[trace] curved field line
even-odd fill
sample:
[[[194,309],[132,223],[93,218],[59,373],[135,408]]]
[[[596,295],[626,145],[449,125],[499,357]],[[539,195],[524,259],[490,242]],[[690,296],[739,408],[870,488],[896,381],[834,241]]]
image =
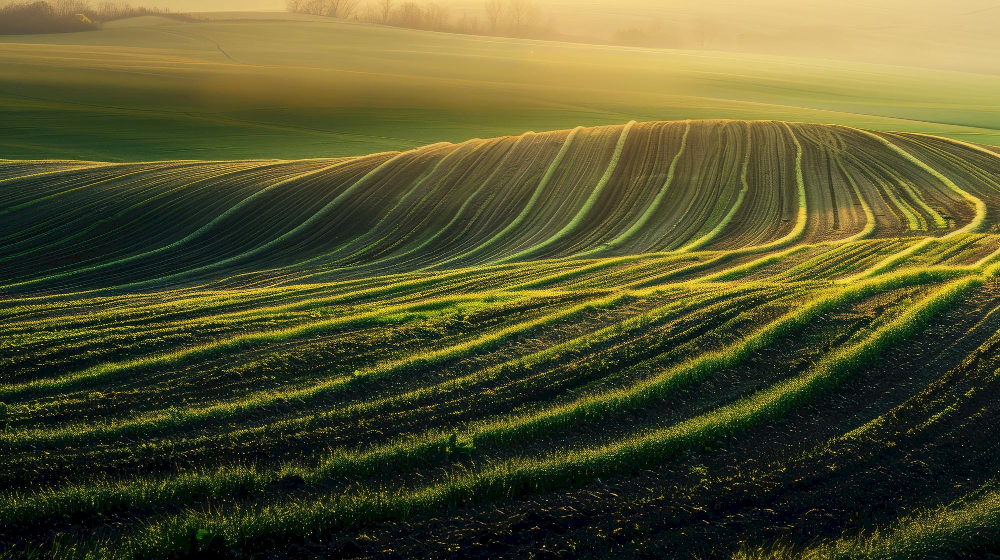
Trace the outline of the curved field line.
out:
[[[580,263],[577,267],[559,271],[543,277],[530,280],[514,285],[509,289],[533,289],[550,284],[574,278],[621,264],[635,261],[650,256],[648,255],[630,255],[626,256],[603,259],[591,259],[580,261],[572,259],[559,259],[555,262]]]
[[[877,357],[888,345],[908,338],[950,305],[982,282],[982,278],[966,278],[948,284],[923,299],[897,319],[881,327],[856,345],[836,351],[802,374],[730,404],[694,418],[617,442],[567,451],[556,451],[540,458],[517,458],[449,476],[442,481],[418,488],[374,493],[360,492],[352,496],[339,495],[334,499],[285,502],[256,510],[238,510],[228,514],[183,514],[147,527],[139,534],[114,545],[137,555],[168,553],[182,541],[181,536],[199,528],[206,528],[213,534],[225,535],[230,542],[283,534],[288,519],[294,519],[297,527],[335,527],[361,521],[397,517],[414,510],[421,510],[469,499],[500,498],[514,491],[547,489],[566,480],[587,480],[657,463],[679,450],[740,432],[764,421],[782,416],[793,407],[838,383],[855,370]],[[217,484],[223,488],[231,485],[234,478],[241,478],[253,485],[263,481],[256,471],[227,472]],[[169,488],[140,486],[130,498],[141,500],[162,499],[158,494],[173,494]],[[287,469],[284,473],[304,474],[312,479],[307,469]],[[210,486],[204,481],[200,481],[200,487]]]
[[[673,301],[615,323],[531,353],[479,369],[474,372],[377,400],[367,401],[324,412],[328,416],[343,418],[358,414],[371,415],[388,406],[446,394],[494,379],[516,368],[534,367],[558,360],[567,353],[587,349],[608,339],[626,336],[654,324],[661,322],[705,301],[724,300],[727,304],[734,297],[745,292],[760,292],[758,287],[741,287],[725,291],[730,296],[702,293],[680,301]],[[10,445],[18,443],[62,442],[79,441],[82,437],[95,436],[122,435],[131,433],[138,428],[169,424],[173,429],[213,418],[226,418],[239,411],[231,405],[220,403],[186,411],[180,416],[158,412],[111,424],[77,425],[67,428],[40,430],[21,430],[0,434],[0,442]],[[652,295],[652,291],[619,294],[614,299],[588,302],[570,309],[608,307],[629,299]]]
[[[988,213],[988,209],[983,201],[964,190],[938,171],[887,139],[877,134],[863,130],[857,129],[864,134],[877,140],[904,158],[933,176],[952,191],[971,204],[975,209],[974,219],[964,227],[951,233],[976,233],[982,228]]]
[[[687,275],[707,269],[729,260],[730,256],[726,253],[704,252],[702,254],[707,255],[707,259],[698,261],[684,267],[640,278],[629,283],[624,286],[625,289],[639,289],[660,284],[661,286],[667,280],[678,276]]]
[[[142,335],[162,335],[202,325],[209,319],[214,327],[237,327],[251,320],[267,318],[296,318],[295,312],[302,312],[330,306],[343,301],[346,297],[341,294],[306,298],[283,304],[264,306],[253,306],[247,309],[209,315],[203,314],[193,317],[147,325],[141,322],[148,320],[149,311],[143,310],[148,316],[135,318],[134,323],[144,324]],[[70,330],[61,330],[58,341],[64,343],[77,339],[83,339],[96,334],[106,337],[116,332],[128,338],[135,335],[134,326],[119,321],[111,325],[98,324],[88,327],[80,327]],[[11,334],[12,329],[5,329],[7,336],[24,336],[24,330],[30,337],[41,329],[56,327],[65,328],[67,323],[66,319],[60,318],[49,322],[20,323],[22,332]],[[409,302],[389,299],[367,304],[365,308],[376,307],[381,310],[401,308],[407,306],[422,307],[434,301],[426,299]],[[182,314],[205,313],[205,307],[181,311]],[[31,339],[21,338],[17,347],[22,348],[31,343]],[[228,301],[214,307],[229,307],[234,302]],[[48,342],[50,337],[42,337],[41,342]],[[120,313],[114,312],[108,315],[117,317]],[[363,311],[358,310],[354,312],[355,317]],[[476,301],[477,295],[469,297]],[[156,314],[157,320],[163,316]]]
[[[478,246],[466,252],[439,263],[424,268],[419,271],[428,270],[446,265],[456,260],[475,254],[492,246],[504,239],[528,217],[540,199],[542,194],[550,183],[556,171],[566,156],[573,141],[584,127],[577,127],[568,134],[555,158],[550,164],[531,197],[526,205],[514,220],[499,232]]]
[[[104,263],[38,278],[14,284],[9,284],[5,287],[19,287],[33,285],[47,281],[63,278],[116,266],[165,252],[185,245],[215,228],[219,224],[256,200],[275,189],[311,176],[320,174],[350,163],[350,159],[285,179],[257,191],[233,206],[194,232],[171,244],[139,254]]]
[[[879,163],[875,163],[888,180],[883,184],[887,194],[898,208],[906,214],[911,222],[911,229],[918,229],[924,231],[929,230],[931,225],[928,221],[927,216],[932,220],[935,229],[943,229],[948,227],[948,222],[921,197],[912,187],[906,179],[889,167]],[[908,199],[893,191],[890,187],[895,187],[901,190],[903,194],[908,195]],[[918,222],[919,227],[913,227],[912,222]],[[910,203],[911,199],[917,208]]]
[[[745,197],[749,190],[748,179],[748,169],[752,151],[750,143],[751,137],[751,130],[748,126],[746,141],[746,154],[743,163],[740,177],[741,189],[733,206],[723,218],[710,232],[703,236],[678,249],[678,252],[687,252],[699,250],[713,241],[727,227],[741,207]]]
[[[457,157],[458,161],[448,169],[431,185],[429,189],[417,203],[417,207],[433,199],[439,187],[457,171],[467,168],[464,164],[467,159],[481,157],[478,152],[487,150],[491,147],[480,139],[474,139],[462,144],[475,143],[466,153],[462,153]],[[378,251],[378,245],[384,241],[393,237],[397,238],[388,249],[382,249],[382,254],[395,248],[409,239],[408,235],[412,235],[415,231],[419,234],[421,227],[434,215],[434,211],[442,202],[440,196],[438,201],[431,210],[425,212],[421,221],[408,232],[406,237],[397,234],[399,228],[383,233],[381,237],[349,255],[333,262],[338,263],[364,254],[374,248]],[[348,265],[342,269],[355,269],[357,265]],[[460,150],[458,150],[446,156],[446,160]],[[385,213],[383,220],[389,217],[389,213]],[[427,175],[426,180],[430,179],[431,175]],[[375,259],[381,254],[376,253]],[[371,228],[374,230],[378,225]],[[417,191],[413,190],[410,194]]]
[[[831,154],[831,157],[836,163],[841,172],[850,184],[858,200],[861,205],[867,221],[865,227],[858,233],[839,241],[842,243],[852,242],[866,238],[872,234],[876,228],[877,222],[874,213],[864,197],[860,188],[855,179],[848,171],[845,167],[839,155],[835,155]]]
[[[562,229],[542,242],[520,252],[497,261],[502,263],[524,259],[541,251],[564,238],[576,230],[593,207],[607,185],[617,167],[627,139],[632,128],[636,125],[636,121],[630,121],[623,129],[605,172],[584,204],[570,222],[565,225]]]
[[[780,239],[770,243],[740,250],[742,254],[761,252],[783,247],[800,239],[805,232],[808,215],[808,207],[802,166],[803,152],[802,146],[791,127],[788,123],[782,123],[789,133],[796,148],[795,170],[798,199],[798,212],[795,225],[791,231]]]
[[[386,305],[396,293],[402,293],[404,297],[421,297],[423,289],[430,290],[449,286],[448,282],[472,276],[472,281],[482,281],[483,276],[502,274],[511,266],[498,266],[456,270],[428,277],[409,274],[377,276],[343,282],[318,284],[307,284],[297,287],[227,290],[221,296],[215,291],[202,292],[185,290],[178,300],[165,303],[157,302],[153,305],[142,305],[138,311],[143,314],[149,314],[158,309],[163,311],[156,316],[164,316],[165,311],[175,311],[180,314],[206,311],[230,305],[230,300],[248,305],[258,297],[307,295],[316,292],[333,291],[321,297],[270,308],[276,311],[293,308],[299,305],[323,305],[348,304],[355,301],[383,297],[378,301],[374,301],[366,305]],[[82,321],[63,316],[35,321],[6,321],[0,324],[0,331],[10,332],[9,326],[43,330],[52,326],[67,326]],[[82,320],[86,322],[121,316],[119,311],[112,310],[94,313],[86,313]],[[5,315],[43,310],[46,306],[30,306],[3,310],[9,312],[0,314]],[[245,310],[228,314],[211,316],[218,317],[248,313],[253,314],[253,310]],[[99,304],[120,301],[119,297],[98,300]],[[182,309],[173,309],[182,304]]]
[[[878,173],[873,166],[881,168],[881,174],[890,174],[885,167],[873,162],[872,165],[862,163],[855,158],[857,163],[868,169],[878,183],[882,187],[882,191],[889,198],[895,208],[901,212],[906,220],[911,231],[928,231],[928,225],[926,220],[923,215],[918,212],[905,200],[896,193],[891,180],[891,174],[888,180],[881,177],[875,177]]]
[[[796,147],[796,161],[795,166],[798,203],[798,211],[795,225],[791,231],[780,239],[766,244],[743,248],[727,252],[726,258],[763,252],[782,248],[798,240],[804,235],[808,217],[808,207],[802,167],[803,150],[801,144],[788,123],[782,123],[788,131]],[[729,273],[729,271],[723,271],[715,275],[700,280],[705,281],[716,278]],[[797,251],[801,247],[794,247],[781,254],[783,256],[793,251]],[[755,263],[749,263],[740,267],[742,268],[748,266],[755,266]],[[778,255],[772,255],[764,258],[771,259]]]
[[[269,242],[236,255],[203,266],[169,275],[157,277],[149,280],[118,286],[118,288],[134,288],[156,284],[190,275],[196,273],[220,268],[224,266],[259,254],[275,246],[317,223],[338,206],[352,194],[366,184],[403,154],[396,152],[389,152],[366,157],[376,157],[382,155],[392,155],[387,160],[370,171],[302,223]]]
[[[616,238],[591,250],[580,253],[574,256],[582,257],[606,250],[614,248],[626,242],[642,229],[659,208],[666,196],[673,182],[677,165],[686,150],[687,140],[692,127],[690,119],[685,124],[685,130],[683,134],[680,148],[670,164],[666,178],[662,187],[654,199],[639,218],[631,227]]]
[[[920,136],[928,138],[932,138],[938,140],[943,140],[953,144],[967,148],[995,158],[1000,159],[1000,153],[989,150],[980,146],[952,138],[934,136],[921,133],[906,133],[910,135]]]
[[[457,305],[466,302],[482,305],[532,297],[554,295],[550,292],[504,292],[488,294],[456,295],[409,303],[346,317],[339,317],[289,328],[243,335],[170,353],[127,361],[102,364],[54,379],[43,379],[16,385],[0,386],[0,396],[9,397],[26,393],[71,387],[82,382],[109,377],[116,374],[138,371],[147,368],[182,363],[186,360],[223,355],[227,351],[314,334],[342,326],[404,322],[421,314],[419,308]],[[378,377],[415,364],[430,364],[470,351],[496,344],[523,332],[561,320],[591,309],[614,305],[635,296],[627,292],[600,298],[550,313],[541,317],[518,323],[446,348],[374,365],[357,371],[352,375],[294,390],[281,395],[270,392],[247,396],[244,401],[248,407],[251,403],[272,402],[280,398],[303,398],[316,395],[363,377]]]
[[[83,236],[104,224],[112,222],[131,211],[151,203],[162,197],[190,188],[195,185],[214,181],[226,176],[246,171],[255,171],[260,167],[234,167],[220,169],[209,167],[193,180],[187,183],[176,186],[134,203],[112,215],[91,221],[88,225],[68,235],[63,236],[49,243],[40,245],[36,244],[25,250],[0,258],[0,263],[8,262],[23,256],[63,245],[72,240],[77,239]],[[62,277],[71,276],[76,273],[72,270],[65,273],[61,273],[14,284],[7,284],[8,287],[22,286],[27,284],[54,277]],[[115,229],[106,235],[114,235]],[[100,264],[96,269],[103,268]]]
[[[842,536],[832,541],[812,545],[801,551],[786,549],[742,549],[733,556],[731,560],[790,560],[804,558],[812,560],[912,560],[956,558],[970,558],[970,543],[992,543],[1000,526],[1000,492],[995,477],[957,500],[931,508],[923,508],[895,520],[886,529],[876,529],[867,534]]]
[[[860,188],[854,178],[844,166],[839,156],[832,156],[840,170],[850,183],[866,217],[866,225],[861,231],[847,238],[814,244],[800,245],[715,274],[695,280],[695,282],[730,281],[769,265],[774,264],[793,254],[824,245],[832,246],[857,241],[869,237],[874,231],[877,225],[876,218],[871,208],[865,199]]]
[[[845,289],[834,289],[833,293],[815,298],[753,333],[740,342],[715,352],[710,352],[656,374],[625,389],[619,389],[526,415],[476,423],[460,433],[474,443],[490,442],[512,442],[550,428],[588,418],[600,417],[612,411],[636,410],[683,384],[693,383],[740,363],[781,336],[791,332],[838,306],[860,300],[890,289],[922,284],[959,275],[951,272],[930,273],[922,271],[917,273],[897,275],[867,282]]]
[[[445,297],[380,309],[351,316],[339,317],[288,328],[240,335],[231,338],[168,353],[125,361],[100,364],[78,372],[70,373],[54,379],[42,379],[21,384],[0,386],[0,396],[8,397],[43,391],[72,387],[82,382],[105,378],[119,374],[138,371],[148,368],[182,363],[186,360],[218,356],[230,351],[319,333],[343,326],[405,322],[421,313],[412,309],[433,305],[440,306],[454,305],[464,302],[489,302],[490,297],[482,294]],[[515,294],[503,293],[496,298],[518,298]]]
[[[101,162],[78,162],[82,165],[60,169],[5,178],[0,180],[0,187],[6,183],[13,182],[56,174],[96,169],[106,167],[110,167],[128,164],[121,164]],[[51,161],[45,160],[30,160],[33,164],[52,163],[58,163],[63,160],[55,160]],[[18,160],[0,160],[6,163],[16,162]]]
[[[497,175],[504,171],[504,166],[507,161],[515,151],[519,144],[534,135],[534,133],[526,133],[518,138],[513,145],[509,147],[493,172],[485,179],[480,184],[467,198],[447,224],[440,228],[430,237],[419,245],[393,258],[402,259],[409,255],[420,251],[433,242],[441,235],[449,230],[461,217],[465,211],[479,193],[490,184]]]
[[[814,245],[798,245],[787,249],[761,257],[750,262],[739,265],[705,276],[691,280],[695,283],[701,283],[722,282],[734,280],[746,275],[759,269],[776,263],[791,255],[808,250]],[[718,261],[729,260],[732,256],[725,254],[717,259]]]
[[[788,124],[782,123],[789,132],[796,147],[796,178],[799,207],[795,226],[791,231],[780,239],[766,244],[729,251],[718,260],[727,260],[738,256],[755,254],[783,248],[799,239],[804,235],[808,217],[806,192],[802,167],[803,150],[801,144]],[[791,254],[808,248],[808,246],[797,246],[730,269],[724,270],[714,274],[694,280],[696,282],[706,282],[725,281],[778,261]]]
[[[928,205],[926,201],[901,177],[897,175],[896,178],[901,188],[912,198],[925,214],[929,215],[933,221],[936,229],[943,229],[948,227],[948,222],[938,212]]]
[[[107,432],[116,428],[120,430],[139,425],[169,422],[176,426],[192,424],[212,418],[227,418],[277,402],[292,400],[306,400],[347,386],[358,381],[379,379],[416,365],[429,366],[462,356],[474,351],[492,348],[517,335],[558,321],[565,320],[589,310],[611,307],[634,298],[633,294],[615,294],[558,310],[538,318],[531,319],[437,350],[418,352],[410,356],[382,362],[360,369],[351,374],[292,390],[276,391],[263,391],[240,397],[238,401],[224,402],[186,411],[179,415],[165,415],[123,423],[118,426],[105,426],[89,430],[95,433]],[[318,329],[328,327],[327,323],[337,325],[380,319],[384,322],[391,322],[385,315],[395,310],[387,309],[348,318],[343,318],[285,330],[278,333],[291,332],[295,335],[310,334]],[[432,304],[445,305],[454,302],[492,303],[480,294],[463,297],[452,297],[399,306],[399,315],[415,307],[426,307]],[[161,365],[165,363],[176,363],[185,357],[171,354],[158,358],[150,358],[145,365]],[[528,292],[518,297],[504,292],[494,296],[497,303],[539,295]],[[233,346],[227,343],[225,349],[216,345],[206,349],[216,354]],[[412,312],[408,315],[400,317],[395,323],[411,318],[418,313]],[[16,441],[16,432],[12,440],[1,436],[0,440]],[[202,346],[188,352],[202,351]],[[98,372],[104,376],[108,372]]]
[[[940,270],[898,274],[870,280],[847,288],[832,288],[830,294],[819,297],[767,325],[745,339],[723,350],[706,354],[691,361],[668,369],[628,388],[611,391],[526,415],[476,422],[461,431],[463,438],[476,444],[514,442],[542,431],[582,420],[599,418],[613,411],[634,410],[684,384],[689,384],[736,365],[775,340],[838,306],[870,297],[887,290],[938,281],[960,275],[957,271]],[[346,465],[374,461],[385,461],[392,457],[414,456],[437,449],[447,434],[432,433],[423,437],[362,452],[344,451],[331,457],[319,471],[345,470]],[[667,304],[659,312],[670,312],[680,304]],[[628,321],[637,325],[645,324],[641,316]],[[555,349],[548,349],[538,354],[551,354]],[[751,289],[745,286],[736,291]],[[302,398],[297,395],[284,398]]]
[[[442,149],[453,146],[455,149],[445,154],[432,168],[417,179],[397,202],[393,207],[385,210],[378,222],[369,228],[368,233],[375,232],[391,216],[394,211],[400,207],[442,167],[450,158],[459,152],[458,146],[447,142],[442,142],[419,149],[426,151],[433,149]],[[362,241],[367,235],[363,234],[346,242],[333,250],[300,262],[295,263],[292,267],[297,268],[306,266],[313,262],[320,261],[348,248]],[[328,264],[334,264],[347,260],[356,255],[365,251],[369,247],[365,246],[346,256],[339,258]],[[458,158],[460,163],[471,154],[461,154]],[[394,232],[390,232],[376,242],[380,241]],[[478,142],[478,138],[468,142]],[[354,268],[349,266],[343,268]]]
[[[1000,183],[984,175],[979,168],[973,166],[964,160],[949,152],[918,142],[922,146],[935,152],[946,158],[951,160],[963,166],[969,171],[974,173],[980,179],[992,185],[996,190],[1000,191]],[[954,139],[939,137],[918,133],[907,133],[911,135],[939,140],[947,140],[949,143],[991,156],[996,159],[1000,159],[1000,154],[991,151],[976,145]],[[971,265],[972,268],[980,269],[1000,259],[1000,247],[997,250],[990,254],[983,257],[979,260]]]
[[[336,179],[335,189],[311,189],[286,210],[268,214],[266,235],[232,217],[180,250],[139,264],[171,277],[185,265],[194,268],[219,258],[219,278],[182,289],[163,286],[106,297],[27,291],[24,297],[1,299],[0,342],[0,404],[0,446],[7,454],[0,508],[10,558],[24,550],[108,557],[172,557],[190,553],[199,530],[218,537],[237,553],[298,539],[352,534],[372,520],[384,527],[470,501],[500,501],[561,487],[576,491],[593,480],[663,465],[682,471],[720,443],[785,430],[793,415],[826,411],[844,386],[860,383],[880,408],[921,391],[890,376],[868,383],[883,357],[925,346],[922,334],[977,325],[972,344],[989,335],[1000,310],[991,299],[1000,270],[999,236],[970,234],[965,228],[999,225],[927,170],[935,167],[986,208],[1000,192],[992,159],[946,144],[881,133],[894,152],[858,134],[785,123],[749,125],[772,155],[748,147],[740,169],[738,130],[703,137],[726,146],[695,169],[724,168],[709,185],[715,195],[670,211],[688,217],[674,251],[583,259],[602,238],[641,251],[641,228],[653,227],[687,178],[683,175],[702,123],[687,121],[677,155],[640,153],[635,173],[667,174],[666,179],[623,179],[623,161],[598,198],[585,181],[557,183],[559,174],[577,171],[553,153],[578,160],[597,183],[601,160],[576,137],[551,136],[510,162],[517,191],[480,181],[498,171],[480,168],[426,184],[415,195],[391,168],[371,181],[382,188],[375,197],[398,205],[399,224],[379,210],[364,223],[385,222],[381,233],[341,232],[339,223],[372,188],[371,182],[294,238],[274,246],[391,160],[373,159],[302,184],[310,188]],[[857,542],[886,556],[923,550],[980,537],[974,512],[1000,529],[994,495],[986,508],[929,517],[934,529],[891,524],[892,533],[805,544],[808,554]],[[976,215],[960,230],[904,238],[906,222],[882,190],[890,175],[860,165],[895,161],[914,193],[893,189],[923,219],[915,194],[952,217]],[[144,174],[119,192],[105,186],[68,196],[98,210],[98,202],[131,204],[156,192]],[[366,238],[332,257],[356,252],[371,239],[387,239],[352,258],[369,268],[315,263],[313,242],[360,235]],[[738,493],[785,480],[773,474],[784,452],[737,476],[738,489],[720,477],[706,489]],[[853,233],[842,232],[806,203],[837,185],[830,199],[850,221]],[[612,189],[650,204],[613,210],[613,217],[591,229]],[[439,260],[469,257],[486,265],[424,273],[400,272]],[[248,195],[242,185],[196,216],[204,224]],[[20,200],[78,183],[74,178],[32,181]],[[927,367],[947,367],[963,358],[935,342]],[[120,270],[98,271],[103,284],[135,278],[140,271],[126,262]],[[990,381],[989,344],[964,359]],[[636,132],[612,146],[606,128],[599,136],[602,154],[632,146]],[[206,199],[200,194],[168,207],[159,224]],[[221,229],[234,240],[244,233],[256,241],[201,245]],[[822,443],[808,434],[787,443],[807,455]],[[81,263],[53,269],[61,275],[99,262],[96,247]],[[70,206],[62,198],[36,207],[54,217]],[[58,233],[72,233],[88,223],[80,210]],[[900,236],[869,241],[885,219]],[[478,161],[491,166],[507,157],[497,145]],[[792,146],[799,210],[792,223]],[[506,254],[539,251],[532,259],[506,264]],[[552,245],[564,220],[578,226]],[[361,321],[362,327],[323,326],[329,321]],[[50,528],[79,525],[65,540]],[[127,260],[121,247],[101,258]],[[319,313],[283,311],[333,305]],[[701,506],[716,497],[706,491],[695,498]],[[703,251],[724,241],[738,249]],[[757,269],[756,279],[726,283]],[[860,164],[846,150],[855,140]],[[554,219],[535,219],[542,205]],[[806,185],[805,171],[821,183]]]
[[[890,256],[867,270],[849,278],[837,281],[844,283],[851,282],[886,272],[932,243],[940,241],[962,233],[971,233],[981,228],[986,216],[986,206],[982,201],[963,190],[941,174],[893,143],[875,134],[863,130],[845,127],[875,138],[912,163],[930,173],[937,178],[950,189],[957,193],[965,199],[974,202],[977,212],[975,219],[961,229],[952,232],[940,238],[927,238],[894,255]],[[763,258],[761,263],[755,262],[749,263],[731,271],[724,271],[710,277],[700,279],[700,281],[714,281],[731,279],[742,273],[767,264],[771,264],[777,261],[800,248],[793,249]],[[849,173],[845,173],[846,177],[851,177]],[[856,186],[852,178],[852,186]]]
[[[165,194],[182,189],[203,180],[211,180],[212,166],[199,166],[194,168],[193,179],[186,185],[177,186],[165,191],[161,191],[152,197],[133,204],[115,214],[94,220],[90,215],[75,218],[55,217],[31,224],[26,236],[4,246],[4,248],[13,250],[18,246],[28,246],[19,251],[0,258],[0,263],[7,262],[26,255],[61,245],[69,241],[82,236],[104,223],[110,222],[131,209]],[[184,175],[185,171],[191,171],[190,168],[169,168],[158,170],[153,178],[153,184],[172,181]],[[126,197],[147,187],[141,180],[123,181],[111,187]],[[48,236],[60,229],[66,229],[66,225],[75,225],[84,221],[87,225],[46,243],[38,244],[38,239]],[[237,168],[239,164],[229,164],[229,168]],[[9,239],[17,234],[3,237]]]
[[[923,215],[915,211],[910,204],[898,196],[891,182],[892,177],[885,166],[880,165],[876,162],[867,162],[852,154],[846,154],[852,163],[861,170],[876,187],[876,191],[889,200],[890,206],[903,215],[909,230],[914,231],[927,231],[927,222]],[[890,175],[887,179],[886,175]]]
[[[0,514],[7,518],[23,518],[33,516],[43,516],[46,509],[57,502],[61,510],[81,511],[86,509],[103,510],[127,503],[137,503],[142,500],[162,500],[169,495],[176,500],[189,499],[192,487],[211,488],[202,492],[219,492],[219,487],[225,485],[224,480],[229,478],[234,474],[232,470],[224,469],[208,473],[200,480],[187,477],[172,478],[156,492],[143,498],[136,496],[144,491],[136,487],[147,486],[144,479],[128,481],[127,485],[110,488],[105,484],[100,483],[89,487],[72,486],[62,488],[42,498],[40,503],[38,498],[27,497],[23,500],[16,498],[0,506]],[[329,476],[338,469],[336,465],[327,460],[318,467],[303,472],[300,466],[291,464],[255,473],[256,481],[265,484],[269,481],[275,481],[284,473],[293,471],[305,473],[309,480],[322,479]],[[83,494],[104,496],[96,502],[90,499],[80,500]],[[370,454],[368,462],[354,463],[360,468],[372,463]],[[684,306],[676,303],[671,306],[677,311]],[[633,327],[640,328],[640,324]]]
[[[108,178],[47,195],[8,207],[0,210],[0,216],[3,216],[11,212],[24,209],[43,201],[53,199],[69,193],[88,188],[98,185],[143,173],[152,172],[157,172],[168,168],[172,165],[177,165],[166,162],[157,162],[161,165],[141,169],[121,175],[114,175]],[[130,164],[111,164],[108,166],[115,165],[132,165]]]
[[[900,147],[879,135],[859,129],[853,129],[879,141],[905,159],[935,177],[944,185],[967,201],[973,204],[976,210],[975,218],[965,226],[949,233],[939,238],[930,237],[900,252],[890,256],[869,269],[843,281],[848,282],[863,278],[867,278],[890,270],[916,253],[933,243],[937,243],[961,234],[974,233],[981,229],[987,217],[987,208],[984,202],[961,188],[942,174]]]

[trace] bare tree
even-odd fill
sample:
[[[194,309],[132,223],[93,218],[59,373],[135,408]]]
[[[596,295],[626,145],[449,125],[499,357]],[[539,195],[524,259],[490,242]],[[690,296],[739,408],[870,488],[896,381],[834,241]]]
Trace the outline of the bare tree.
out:
[[[306,0],[302,5],[300,11],[308,14],[315,15],[322,15],[325,7],[324,4],[324,0]]]
[[[502,29],[506,12],[505,0],[487,0],[485,4],[487,25],[489,33],[493,35],[499,34]]]
[[[507,5],[507,18],[510,23],[512,33],[516,36],[524,36],[528,30],[536,25],[540,17],[540,12],[536,4],[531,0],[508,0]]]
[[[701,47],[704,48],[712,44],[717,37],[720,31],[719,25],[715,20],[705,16],[701,16],[697,21],[695,27],[701,43]]]
[[[388,23],[392,12],[392,0],[378,0],[376,3],[376,13],[379,19],[378,23],[380,23],[384,25]]]
[[[286,6],[288,11],[318,15],[337,18],[348,19],[356,14],[361,0],[286,0]]]
[[[425,16],[424,9],[414,2],[405,2],[396,9],[392,18],[392,24],[400,27],[412,29],[422,29],[425,25]]]
[[[89,10],[89,7],[87,3],[81,0],[56,0],[52,5],[56,13],[63,16],[67,16],[85,12]]]
[[[338,2],[335,17],[346,19],[350,18],[356,14],[361,0],[337,0]]]
[[[102,16],[107,19],[116,19],[126,17],[132,8],[123,2],[121,1],[105,1],[99,6],[99,11]]]
[[[478,17],[474,16],[470,17],[467,13],[463,13],[462,17],[458,21],[455,26],[455,32],[473,35],[482,35],[483,33],[481,23]]]
[[[360,12],[358,19],[363,22],[368,23],[374,24],[378,22],[378,17],[376,8],[372,3],[367,3]]]
[[[450,14],[447,7],[433,3],[429,3],[425,5],[424,12],[425,28],[434,31],[446,31],[449,27]]]

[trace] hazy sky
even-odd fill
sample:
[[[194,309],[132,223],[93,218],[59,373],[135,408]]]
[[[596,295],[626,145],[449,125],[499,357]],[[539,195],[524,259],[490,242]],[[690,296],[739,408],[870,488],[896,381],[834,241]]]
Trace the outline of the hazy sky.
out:
[[[847,0],[834,2],[827,0],[730,0],[611,0],[611,4],[623,7],[635,6],[654,7],[665,10],[675,9],[685,11],[695,6],[710,5],[714,7],[732,6],[734,10],[739,11],[756,4],[768,6],[785,6],[795,9],[801,9],[803,5],[811,7],[822,6],[832,7],[841,12],[855,10],[867,12],[880,9],[910,11],[917,10],[955,14],[995,8],[1000,13],[1000,0],[877,0],[865,2]],[[244,10],[282,10],[285,5],[284,0],[136,0],[134,4],[151,5],[187,11]],[[596,4],[609,4],[592,0],[539,0],[539,4],[561,7],[575,4],[583,8]],[[469,0],[435,0],[439,3],[467,5],[473,3]]]
[[[867,61],[992,73],[1000,73],[1000,59],[995,55],[1000,49],[1000,0],[536,0],[543,17],[564,39],[586,42],[608,40],[618,31],[657,25],[663,36],[673,39],[675,43],[656,46]],[[285,0],[130,0],[135,4],[167,7],[175,11],[284,11]],[[411,1],[421,4],[432,2],[448,7],[453,17],[485,17],[483,0],[393,0],[396,5]]]
[[[135,1],[134,4],[153,5],[160,7],[167,7],[176,11],[205,11],[228,10],[283,10],[286,3],[282,0],[146,0],[142,2]]]

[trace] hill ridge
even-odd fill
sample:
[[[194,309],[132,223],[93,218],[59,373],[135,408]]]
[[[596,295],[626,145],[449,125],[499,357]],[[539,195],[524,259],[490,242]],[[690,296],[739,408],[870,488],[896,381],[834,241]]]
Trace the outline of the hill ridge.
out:
[[[960,142],[913,134],[873,133],[841,126],[761,121],[712,120],[639,123],[471,140],[458,144],[439,143],[414,150],[335,159],[128,163],[10,162],[0,164],[0,213],[6,220],[0,239],[3,285],[98,287],[111,275],[123,286],[143,282],[195,281],[223,274],[308,264],[345,277],[513,262],[531,258],[613,257],[689,249],[764,251],[787,245],[864,237],[930,236],[992,228],[999,200],[976,174],[996,172],[988,151]],[[93,221],[95,207],[108,216]],[[924,160],[944,168],[944,175]]]

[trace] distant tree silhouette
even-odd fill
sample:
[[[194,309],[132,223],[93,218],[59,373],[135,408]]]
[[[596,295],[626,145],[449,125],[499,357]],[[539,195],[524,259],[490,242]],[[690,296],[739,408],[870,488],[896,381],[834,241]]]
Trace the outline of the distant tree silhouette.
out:
[[[506,14],[505,0],[487,0],[485,4],[487,25],[490,34],[495,35],[499,33],[504,24],[504,18]]]
[[[155,14],[179,17],[179,14],[171,14],[166,10],[136,7],[121,1],[109,1],[103,2],[95,8],[89,2],[82,0],[33,0],[9,2],[0,6],[0,34],[25,34],[58,33],[87,31],[99,29],[99,23],[132,17]]]
[[[550,25],[541,25],[541,12],[535,0],[485,0],[485,26],[478,17],[463,13],[458,20],[453,20],[449,8],[445,5],[434,2],[419,3],[411,0],[398,5],[392,0],[369,0],[362,8],[359,4],[362,0],[289,0],[286,4],[287,11],[347,19],[359,20],[367,23],[413,29],[470,34],[483,34],[518,37],[553,38],[557,35]]]

